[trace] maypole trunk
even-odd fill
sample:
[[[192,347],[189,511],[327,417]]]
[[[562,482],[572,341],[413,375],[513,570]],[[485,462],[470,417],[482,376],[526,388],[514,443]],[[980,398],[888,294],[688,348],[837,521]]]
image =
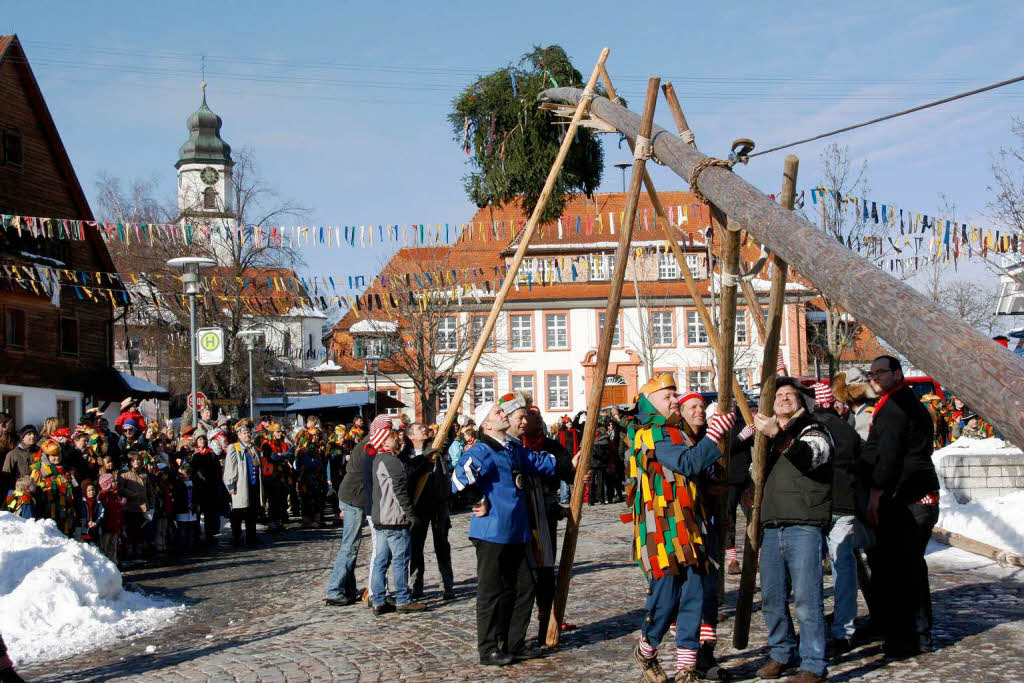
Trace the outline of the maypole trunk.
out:
[[[787,210],[728,169],[713,166],[705,169],[696,180],[697,189],[767,248],[784,259],[801,274],[863,324],[905,355],[910,362],[962,397],[1016,443],[1024,443],[1024,361],[963,322],[946,313],[909,286],[889,276],[794,213]],[[682,177],[687,179],[704,156],[669,132],[655,126],[652,137],[655,156]],[[601,96],[592,100],[590,113],[633,139],[638,134],[639,116]],[[575,105],[584,97],[581,89],[557,88],[542,92],[540,100]],[[972,363],[963,363],[962,358],[972,358]]]

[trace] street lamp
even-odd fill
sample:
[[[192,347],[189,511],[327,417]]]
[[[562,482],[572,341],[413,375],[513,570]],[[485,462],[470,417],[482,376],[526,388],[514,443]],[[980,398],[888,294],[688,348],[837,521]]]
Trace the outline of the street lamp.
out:
[[[199,270],[216,265],[216,261],[210,258],[198,257],[179,257],[167,260],[167,265],[172,268],[179,268],[183,271],[182,280],[185,295],[189,296],[190,308],[190,345],[191,379],[192,427],[197,426],[198,407],[197,403],[196,360],[197,355],[195,329],[195,298],[199,293],[200,289],[199,280]]]
[[[236,336],[240,338],[245,342],[248,352],[249,378],[249,415],[250,419],[254,419],[254,388],[252,355],[257,339],[264,336],[263,330],[244,330],[239,332]]]
[[[379,412],[377,393],[377,374],[380,360],[382,360],[382,356],[370,355],[365,358],[371,365],[373,369],[373,382],[374,390],[373,388],[374,406],[374,418]]]
[[[626,170],[632,167],[633,163],[627,163],[624,162],[620,163],[614,164],[614,166],[622,171],[622,178],[623,194],[625,194],[626,189],[625,178],[625,174]]]

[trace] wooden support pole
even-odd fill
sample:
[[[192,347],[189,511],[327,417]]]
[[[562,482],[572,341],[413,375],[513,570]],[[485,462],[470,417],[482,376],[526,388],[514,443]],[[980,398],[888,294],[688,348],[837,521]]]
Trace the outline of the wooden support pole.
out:
[[[546,642],[550,646],[556,646],[560,638],[577,542],[585,487],[584,483],[595,439],[605,377],[615,328],[615,324],[606,324],[602,332],[597,354],[588,404],[587,416],[580,450],[581,456],[577,466],[565,536],[562,547],[552,611]],[[617,321],[640,189],[647,159],[636,152],[626,203],[624,219],[617,246],[616,259],[605,315],[605,321]],[[653,77],[649,79],[644,109],[638,136],[649,140],[660,79]]]
[[[763,193],[726,168],[712,166],[704,169],[696,180],[698,189],[774,254],[783,259],[851,315],[907,357],[908,361],[966,400],[1015,443],[1024,443],[1024,361],[926,298],[910,286],[894,278],[832,238],[794,212],[782,208]],[[676,137],[655,126],[652,140],[657,158],[681,177],[687,179],[705,157]],[[594,97],[590,113],[629,137],[636,136],[640,117],[604,97]],[[540,100],[572,105],[578,102],[581,94],[577,88],[552,88],[541,93]],[[972,363],[962,363],[964,357],[972,358]]]
[[[668,103],[675,123],[680,135],[681,139],[692,147],[696,148],[695,137],[680,106],[672,83],[668,82],[662,86],[663,93]]]
[[[742,571],[734,622],[733,644],[736,649],[747,648],[761,537],[760,526],[760,513],[766,472],[765,467],[768,439],[757,431],[752,454],[752,476],[754,488],[754,498],[746,525],[746,533],[742,564]],[[774,414],[774,405],[777,361],[781,331],[784,321],[783,311],[788,265],[776,253],[769,297],[769,317],[761,370],[761,391],[758,409],[761,414],[770,416]],[[795,198],[799,158],[789,154],[785,159],[781,201],[784,208],[792,210]]]
[[[440,449],[452,427],[456,416],[456,406],[460,405],[482,354],[490,339],[494,326],[510,290],[515,283],[519,268],[557,180],[558,176],[575,138],[575,133],[591,102],[592,93],[609,54],[609,48],[605,47],[601,52],[561,144],[536,205],[527,225],[501,288],[496,297],[466,367],[463,371],[457,388],[432,445],[433,449]],[[424,476],[417,483],[414,499],[418,499],[426,485],[428,476]]]
[[[748,309],[758,331],[759,337],[763,342],[767,336],[767,324],[756,293],[750,281],[742,278],[740,282],[743,295]]]

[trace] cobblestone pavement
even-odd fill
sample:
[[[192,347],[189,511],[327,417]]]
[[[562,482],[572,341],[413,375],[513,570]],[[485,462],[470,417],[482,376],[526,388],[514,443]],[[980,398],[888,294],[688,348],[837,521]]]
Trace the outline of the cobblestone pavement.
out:
[[[475,645],[475,553],[466,538],[468,515],[455,515],[452,537],[458,601],[442,603],[428,543],[428,610],[424,614],[376,616],[361,606],[324,608],[323,590],[340,538],[340,530],[290,530],[257,549],[221,548],[205,556],[133,572],[128,578],[148,590],[188,604],[186,615],[158,632],[105,649],[24,671],[27,680],[236,681],[417,681],[497,679],[547,681],[584,680],[615,681],[639,680],[629,656],[642,618],[643,575],[627,558],[630,527],[618,521],[619,506],[585,508],[567,619],[579,627],[567,633],[560,650],[546,657],[498,670],[478,666]],[[1024,680],[1024,575],[997,568],[933,563],[931,574],[936,620],[936,651],[906,662],[883,664],[878,643],[863,646],[830,667],[832,680],[966,681]],[[736,577],[729,577],[727,602],[720,631],[719,658],[741,678],[750,678],[766,653],[763,619],[754,613],[749,649],[741,652],[730,648]],[[364,538],[359,567],[360,587],[365,581],[370,539]]]

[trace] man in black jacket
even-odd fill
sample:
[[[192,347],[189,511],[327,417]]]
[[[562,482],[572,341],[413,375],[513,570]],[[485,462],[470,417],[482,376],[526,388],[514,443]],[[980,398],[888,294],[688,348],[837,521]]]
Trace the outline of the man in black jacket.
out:
[[[855,470],[861,453],[862,440],[854,428],[835,411],[836,398],[829,386],[823,383],[815,383],[813,387],[815,398],[814,416],[827,430],[833,441],[832,517],[826,535],[834,583],[834,604],[831,637],[832,654],[837,655],[852,649],[855,629],[854,622],[857,615],[857,592],[858,588],[856,548],[862,535],[856,531],[860,523],[856,518]]]
[[[777,381],[773,416],[754,414],[755,428],[770,440],[765,466],[766,472],[761,515],[763,534],[761,561],[762,610],[768,632],[770,659],[756,673],[762,679],[778,678],[785,669],[796,662],[797,641],[787,607],[788,596],[791,586],[800,629],[799,648],[800,671],[792,680],[806,682],[825,681],[825,625],[823,609],[823,530],[831,524],[832,442],[826,430],[810,412],[810,400],[804,396],[803,388],[794,378],[782,377]]]
[[[869,379],[879,398],[875,406],[870,431],[862,452],[863,477],[870,490],[866,521],[876,528],[877,542],[868,555],[872,571],[872,584],[876,587],[885,637],[884,650],[887,656],[900,658],[914,655],[931,648],[931,598],[924,554],[932,529],[938,518],[938,478],[931,458],[933,447],[933,424],[928,411],[905,383],[900,362],[891,356],[880,356],[872,362]]]
[[[342,514],[343,531],[342,539],[327,586],[325,604],[331,606],[341,606],[353,604],[359,599],[354,571],[361,540],[361,529],[368,516],[366,510],[372,497],[366,486],[371,463],[365,447],[370,443],[368,435],[353,447],[344,477],[338,491],[339,503]],[[390,422],[390,418],[383,416],[383,420]],[[370,564],[372,572],[372,557]]]
[[[448,535],[451,525],[448,501],[450,494],[450,473],[446,457],[441,457],[436,450],[429,446],[429,431],[423,423],[413,422],[405,430],[407,445],[400,456],[409,471],[410,492],[413,497],[422,476],[428,477],[419,499],[414,501],[415,518],[411,528],[411,560],[410,565],[413,601],[423,598],[425,564],[424,551],[428,528],[432,534],[433,546],[442,583],[444,600],[455,600],[453,569]]]

